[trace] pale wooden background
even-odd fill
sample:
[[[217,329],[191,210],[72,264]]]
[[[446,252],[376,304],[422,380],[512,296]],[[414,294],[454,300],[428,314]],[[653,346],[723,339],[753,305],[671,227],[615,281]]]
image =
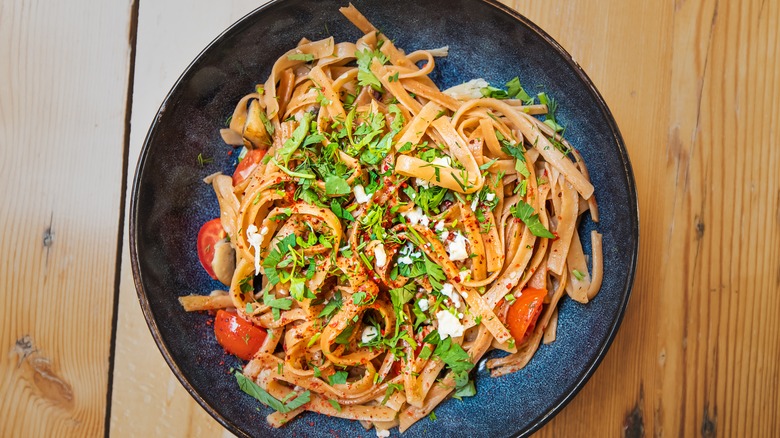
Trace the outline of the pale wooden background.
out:
[[[643,0],[535,1],[508,1],[557,39],[587,71],[611,107],[628,145],[639,189],[642,234],[637,282],[621,329],[606,359],[583,390],[538,436],[776,436],[780,423],[780,222],[780,2],[773,0]],[[247,0],[92,1],[42,2],[27,0],[1,0],[0,5],[0,217],[0,347],[7,353],[0,358],[0,436],[151,436],[188,437],[229,435],[194,402],[167,368],[146,327],[138,305],[128,263],[126,211],[127,189],[145,133],[162,98],[186,65],[220,31],[261,3]],[[112,335],[116,337],[115,355],[111,358]]]

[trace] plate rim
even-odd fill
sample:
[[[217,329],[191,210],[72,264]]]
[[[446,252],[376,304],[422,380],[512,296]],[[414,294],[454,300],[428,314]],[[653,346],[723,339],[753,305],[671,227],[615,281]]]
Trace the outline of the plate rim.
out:
[[[519,12],[495,0],[476,0],[501,11],[529,29],[553,48],[571,68],[595,99],[600,111],[606,120],[618,149],[627,185],[631,216],[631,234],[635,237],[628,273],[623,291],[618,314],[607,332],[607,337],[599,346],[595,358],[584,371],[547,410],[532,421],[527,429],[514,432],[513,437],[527,437],[543,427],[576,397],[595,372],[605,357],[615,338],[626,312],[635,281],[640,238],[638,195],[633,171],[625,143],[614,116],[602,95],[584,70],[560,44],[539,26]],[[227,430],[240,437],[253,437],[216,411],[200,394],[173,359],[172,354],[162,336],[147,297],[140,265],[138,250],[138,202],[141,182],[154,133],[173,95],[203,56],[227,35],[253,17],[289,0],[272,0],[249,12],[223,30],[193,58],[171,87],[159,107],[147,131],[136,165],[131,193],[129,232],[129,249],[133,281],[144,318],[153,338],[165,361],[180,383],[202,408]]]

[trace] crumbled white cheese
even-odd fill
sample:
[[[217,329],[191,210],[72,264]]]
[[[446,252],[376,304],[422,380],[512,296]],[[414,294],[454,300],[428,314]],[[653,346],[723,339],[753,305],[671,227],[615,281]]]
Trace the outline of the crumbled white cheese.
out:
[[[459,261],[466,260],[469,255],[466,248],[467,239],[459,232],[455,232],[454,235],[455,236],[453,241],[449,243],[447,250],[449,257],[450,261]]]
[[[407,242],[401,249],[399,252],[400,257],[397,259],[398,264],[410,265],[414,263],[413,257],[420,257],[420,252],[412,254],[413,248],[411,242]]]
[[[470,206],[472,211],[476,209],[478,205],[478,201],[479,201],[478,197],[475,196],[474,200],[472,202],[471,206]]]
[[[461,296],[465,299],[469,298],[468,297],[468,295],[467,291],[463,291],[462,293],[461,291]]]
[[[462,270],[464,271],[460,271],[458,275],[461,281],[462,282],[466,281],[470,278],[470,274],[471,274],[469,270]]]
[[[386,438],[390,436],[390,431],[388,430],[376,430],[376,434],[378,438]]]
[[[418,304],[419,308],[424,312],[428,310],[430,306],[430,304],[428,300],[424,298],[422,299],[420,299],[417,304]]]
[[[398,264],[410,265],[413,264],[414,260],[409,256],[403,256],[398,258]]]
[[[416,185],[419,187],[428,188],[430,187],[430,184],[427,180],[419,178],[415,178]]]
[[[462,304],[461,299],[457,292],[454,291],[452,284],[448,283],[444,283],[442,286],[441,293],[445,296],[451,299],[456,308],[460,308]]]
[[[255,255],[254,259],[255,269],[255,275],[259,275],[261,271],[261,260],[260,255],[261,251],[261,247],[263,239],[263,233],[259,233],[256,225],[252,224],[247,227],[246,233],[247,239],[249,243],[251,248],[254,249]],[[265,226],[264,228],[267,234],[267,229]]]
[[[443,231],[445,227],[445,222],[442,220],[441,220],[437,222],[434,228],[437,232]]]
[[[463,319],[464,315],[463,313],[458,313],[457,317],[460,319]]]
[[[387,262],[387,257],[383,243],[380,243],[374,247],[374,254],[377,268],[380,268],[385,266]]]
[[[366,326],[363,330],[361,336],[361,342],[365,344],[370,342],[379,335],[377,328],[373,326]]]
[[[414,209],[401,213],[411,224],[419,224],[424,226],[428,226],[430,222],[430,218],[423,213],[421,207],[415,207]]]
[[[443,91],[443,93],[447,94],[456,99],[462,100],[482,98],[481,89],[489,86],[488,82],[481,78],[474,79],[459,85],[454,86]]]
[[[450,157],[446,156],[442,157],[436,157],[432,162],[432,164],[439,165],[445,167],[451,167],[451,161]]]
[[[355,196],[355,200],[359,203],[363,204],[368,203],[371,199],[371,195],[367,195],[363,186],[359,184],[353,188],[353,192]]]
[[[485,200],[488,202],[492,202],[495,198],[496,195],[494,193],[490,192],[485,195]]]
[[[464,331],[464,327],[456,316],[446,310],[437,311],[436,317],[438,321],[438,329],[439,335],[442,340],[449,336],[454,337],[452,338],[463,336]]]

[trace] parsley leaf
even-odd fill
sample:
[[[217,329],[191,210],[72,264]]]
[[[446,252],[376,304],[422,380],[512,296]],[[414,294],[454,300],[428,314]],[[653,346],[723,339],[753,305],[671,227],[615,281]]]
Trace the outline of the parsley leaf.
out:
[[[335,199],[331,201],[331,209],[334,214],[338,217],[345,220],[350,221],[355,221],[354,216],[348,211],[344,209],[338,201]]]
[[[533,207],[521,200],[517,204],[510,209],[510,210],[514,217],[521,219],[535,236],[546,238],[555,238],[555,235],[550,232],[541,222]]]
[[[467,384],[459,388],[455,393],[453,397],[460,400],[464,397],[470,397],[476,395],[476,391],[473,380],[469,380]]]
[[[469,356],[461,346],[453,342],[450,336],[439,342],[433,354],[439,358],[456,373],[466,372],[470,370],[474,367],[474,364],[469,361]]]
[[[342,305],[342,301],[341,292],[337,291],[331,299],[325,306],[319,314],[317,318],[323,317],[329,320],[332,316]]]
[[[276,153],[277,160],[282,159],[285,165],[286,165],[294,152],[296,151],[303,141],[307,134],[309,129],[309,125],[312,119],[311,113],[306,112],[303,116],[297,128],[293,132],[292,136],[288,139],[285,142],[282,146]]]
[[[340,177],[334,175],[330,175],[325,180],[325,189],[326,195],[345,195],[350,193],[351,191],[350,187],[346,180]]]
[[[288,298],[276,298],[270,294],[266,291],[263,296],[263,304],[271,308],[274,318],[274,320],[278,320],[280,317],[280,310],[289,310],[292,304],[292,300]]]
[[[277,243],[276,248],[269,253],[263,261],[262,265],[264,269],[264,273],[268,279],[270,284],[273,285],[280,283],[280,280],[277,269],[277,265],[282,261],[283,256],[289,252],[291,248],[295,246],[296,242],[296,237],[294,234],[290,234]]]
[[[263,404],[281,413],[287,413],[301,406],[310,401],[310,391],[306,391],[300,394],[293,400],[285,404],[274,397],[253,381],[238,371],[235,371],[235,376],[240,389],[247,394],[251,396]],[[290,397],[297,392],[292,391],[286,398]]]
[[[347,327],[335,338],[335,343],[343,345],[349,343],[349,340],[355,328],[355,325],[351,325]]]
[[[360,86],[370,86],[377,91],[382,91],[381,81],[371,72],[370,67],[371,63],[374,58],[377,58],[381,64],[385,64],[388,60],[384,53],[378,50],[371,50],[367,48],[363,50],[355,52],[356,59],[359,69],[357,78]]]
[[[341,406],[337,401],[332,399],[328,399],[328,401],[334,409],[335,409],[339,412],[343,411],[342,410]]]
[[[432,286],[436,290],[442,290],[442,282],[446,281],[446,277],[441,266],[433,262],[426,256],[424,257],[425,267],[426,273],[428,274],[428,278]]]
[[[328,377],[328,379],[331,385],[340,384],[345,384],[347,380],[348,374],[346,371],[339,371]]]

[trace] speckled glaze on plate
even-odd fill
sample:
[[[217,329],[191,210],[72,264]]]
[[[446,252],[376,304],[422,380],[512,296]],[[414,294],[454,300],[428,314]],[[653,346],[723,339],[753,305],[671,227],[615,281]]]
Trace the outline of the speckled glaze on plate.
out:
[[[439,58],[432,78],[442,89],[479,76],[498,86],[517,75],[531,92],[546,91],[559,101],[558,120],[566,129],[567,138],[580,150],[590,170],[600,208],[601,223],[585,220],[579,229],[586,251],[590,251],[589,231],[596,228],[604,235],[604,278],[602,290],[593,302],[583,306],[565,297],[560,308],[558,339],[550,345],[543,345],[525,369],[508,376],[492,379],[481,361],[474,373],[478,395],[462,400],[448,400],[436,408],[437,421],[424,418],[407,431],[404,436],[490,437],[529,436],[565,406],[585,383],[604,356],[620,324],[633,282],[639,237],[636,188],[624,143],[606,104],[584,72],[554,40],[527,19],[493,1],[457,0],[353,0],[356,6],[400,47],[409,51],[449,46],[449,58]],[[205,294],[223,285],[210,279],[200,266],[196,252],[196,236],[200,225],[219,214],[213,190],[200,180],[216,170],[232,174],[236,161],[218,135],[237,100],[266,79],[275,60],[304,36],[314,40],[333,35],[337,41],[355,41],[361,33],[336,11],[349,1],[282,0],[269,3],[238,21],[207,47],[184,72],[163,103],[149,131],[137,166],[131,201],[130,244],[132,267],[140,304],[154,338],[171,369],[196,400],[225,427],[239,436],[375,436],[374,431],[366,431],[356,422],[306,413],[279,430],[270,428],[264,419],[270,410],[239,390],[228,369],[242,365],[237,359],[227,356],[216,342],[206,314],[183,312],[176,298],[190,293]],[[201,168],[197,160],[200,153],[215,160]]]

